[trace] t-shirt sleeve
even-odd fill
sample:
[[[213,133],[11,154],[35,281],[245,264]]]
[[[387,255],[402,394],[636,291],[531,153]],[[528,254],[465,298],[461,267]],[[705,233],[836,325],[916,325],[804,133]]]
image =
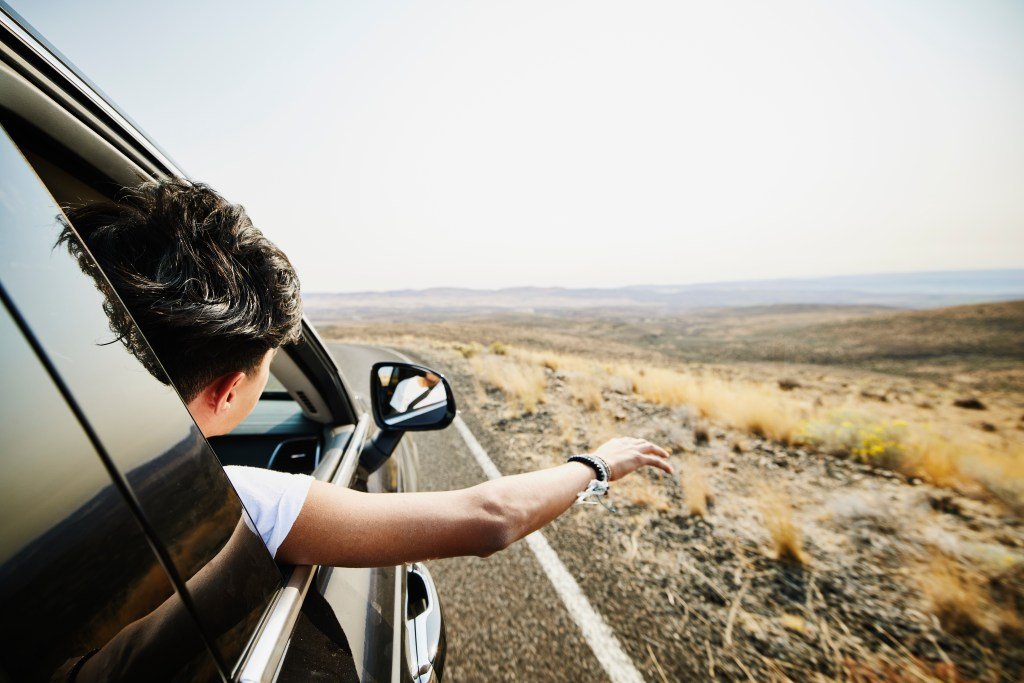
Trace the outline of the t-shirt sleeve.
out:
[[[255,467],[235,466],[224,466],[225,471],[271,555],[275,557],[280,546],[290,531],[303,505],[313,480],[312,476],[279,472]]]

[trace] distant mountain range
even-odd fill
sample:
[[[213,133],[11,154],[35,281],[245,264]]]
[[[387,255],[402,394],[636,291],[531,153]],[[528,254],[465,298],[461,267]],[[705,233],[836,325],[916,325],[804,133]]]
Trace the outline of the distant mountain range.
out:
[[[672,313],[698,309],[803,304],[877,306],[920,309],[964,304],[1024,299],[1024,269],[955,271],[879,274],[800,279],[784,279],[672,285],[643,285],[613,288],[518,287],[492,290],[461,288],[438,288],[381,292],[309,293],[304,295],[305,310],[315,320],[326,320],[342,315],[396,312],[442,313],[545,312],[594,310],[622,310]]]

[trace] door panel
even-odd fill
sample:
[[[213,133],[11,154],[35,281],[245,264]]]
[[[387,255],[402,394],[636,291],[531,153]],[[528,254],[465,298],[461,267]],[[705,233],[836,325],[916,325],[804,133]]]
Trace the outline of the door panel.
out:
[[[192,616],[175,590],[91,442],[4,307],[0,304],[0,377],[5,378],[0,419],[2,486],[0,504],[0,678],[32,681],[63,680],[71,667],[81,667],[77,680],[218,680],[221,676]]]
[[[109,287],[86,252],[76,261],[58,241],[61,232],[60,211],[6,134],[0,134],[0,174],[4,179],[0,205],[0,280],[83,412],[154,535],[173,579],[190,597],[205,633],[229,671],[236,664],[281,580],[280,572],[257,534],[217,460],[174,390],[153,376],[111,331],[108,316],[126,316],[117,296],[105,296],[97,287],[109,292]]]

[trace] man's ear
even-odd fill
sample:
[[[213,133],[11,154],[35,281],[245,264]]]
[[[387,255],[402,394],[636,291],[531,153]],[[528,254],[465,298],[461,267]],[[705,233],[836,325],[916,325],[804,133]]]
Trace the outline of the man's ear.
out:
[[[223,375],[209,384],[203,391],[204,397],[208,407],[217,415],[231,409],[231,405],[236,396],[239,385],[246,379],[246,372],[234,372]]]

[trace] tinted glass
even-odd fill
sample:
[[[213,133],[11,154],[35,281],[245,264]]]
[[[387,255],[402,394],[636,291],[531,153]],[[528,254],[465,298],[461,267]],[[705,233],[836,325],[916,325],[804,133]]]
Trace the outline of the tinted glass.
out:
[[[72,667],[82,667],[77,680],[219,679],[219,674],[192,615],[186,610],[145,539],[141,529],[80,426],[4,308],[0,304],[0,374],[5,384],[0,421],[2,483],[0,501],[0,665],[12,680],[64,680]]]
[[[81,264],[56,245],[61,228],[57,220],[59,210],[5,134],[0,137],[0,174],[4,179],[0,208],[0,279],[49,356],[136,499],[167,554],[174,577],[187,584],[203,626],[224,662],[236,663],[282,577],[243,510],[220,465],[174,390],[154,377],[112,334],[103,305],[114,311],[123,310],[118,299],[106,301],[91,278],[80,269],[93,265],[87,254]]]

